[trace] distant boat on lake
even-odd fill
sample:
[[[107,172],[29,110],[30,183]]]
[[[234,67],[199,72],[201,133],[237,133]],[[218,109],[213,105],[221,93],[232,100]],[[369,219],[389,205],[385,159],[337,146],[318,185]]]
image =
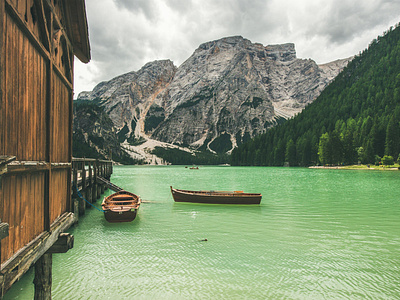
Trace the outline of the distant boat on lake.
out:
[[[260,193],[245,193],[242,191],[233,191],[235,192],[227,191],[196,191],[175,189],[171,187],[171,192],[175,202],[185,202],[200,203],[223,204],[260,204],[262,196]]]
[[[140,206],[141,201],[140,197],[130,192],[126,191],[120,191],[107,197],[105,197],[102,203],[102,208],[104,212],[105,219],[109,222],[113,223],[118,222],[129,222],[135,219]]]

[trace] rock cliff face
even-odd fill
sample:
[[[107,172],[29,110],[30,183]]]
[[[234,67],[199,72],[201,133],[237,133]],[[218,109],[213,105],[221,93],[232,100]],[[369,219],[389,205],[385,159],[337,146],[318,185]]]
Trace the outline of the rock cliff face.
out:
[[[342,60],[319,66],[314,61],[297,58],[294,44],[264,46],[250,41],[239,36],[204,43],[177,69],[170,60],[158,61],[146,64],[141,70],[123,75],[97,85],[92,92],[78,95],[80,99],[95,100],[103,106],[118,129],[123,131],[127,140],[132,142],[140,138],[150,139],[219,152],[227,152],[237,145],[301,111],[305,106],[315,100],[328,83],[345,67],[349,59]]]
[[[73,157],[86,157],[104,159],[113,159],[124,164],[130,164],[140,162],[140,158],[136,160],[122,148],[118,140],[116,129],[114,126],[113,122],[108,115],[104,112],[102,108],[87,101],[82,103],[75,103],[74,106],[73,142]]]

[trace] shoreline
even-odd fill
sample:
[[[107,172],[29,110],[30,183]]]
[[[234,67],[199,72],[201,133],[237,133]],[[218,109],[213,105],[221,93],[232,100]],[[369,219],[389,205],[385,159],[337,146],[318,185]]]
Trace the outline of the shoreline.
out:
[[[371,166],[363,165],[348,165],[346,166],[311,166],[308,168],[313,169],[332,169],[351,170],[372,170],[391,171],[398,171],[400,167],[394,166],[375,166],[369,165]]]

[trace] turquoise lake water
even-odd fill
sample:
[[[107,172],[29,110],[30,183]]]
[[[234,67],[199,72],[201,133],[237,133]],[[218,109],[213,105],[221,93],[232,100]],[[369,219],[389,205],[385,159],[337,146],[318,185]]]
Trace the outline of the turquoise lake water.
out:
[[[125,189],[140,195],[145,202],[141,205],[137,218],[131,223],[111,224],[106,222],[102,213],[94,209],[88,209],[77,226],[69,231],[75,236],[74,248],[67,253],[53,255],[53,278],[52,299],[313,299],[400,299],[400,171],[346,170],[329,170],[297,168],[234,167],[207,166],[194,171],[181,166],[115,166],[111,181]],[[262,193],[263,197],[260,206],[174,203],[170,191],[170,185],[176,188],[210,190],[239,190]],[[31,270],[3,299],[33,299],[33,273]],[[100,200],[95,204],[100,207]]]

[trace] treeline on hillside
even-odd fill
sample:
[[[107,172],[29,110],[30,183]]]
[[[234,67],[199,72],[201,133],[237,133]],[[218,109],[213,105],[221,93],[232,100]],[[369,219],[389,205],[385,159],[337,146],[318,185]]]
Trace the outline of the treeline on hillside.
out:
[[[300,114],[281,125],[271,129],[266,133],[237,148],[231,153],[231,165],[255,165],[282,166],[286,162],[293,166],[305,166],[317,164],[353,164],[359,161],[372,164],[385,155],[398,159],[400,150],[400,28],[398,23],[395,29],[391,28],[384,36],[373,40],[368,48],[353,59],[349,64],[321,94],[315,101],[303,110]]]
[[[151,153],[155,155],[162,158],[166,161],[174,165],[212,165],[225,164],[229,162],[229,157],[225,154],[215,154],[208,152],[195,152],[195,155],[188,152],[177,149],[156,147]]]

